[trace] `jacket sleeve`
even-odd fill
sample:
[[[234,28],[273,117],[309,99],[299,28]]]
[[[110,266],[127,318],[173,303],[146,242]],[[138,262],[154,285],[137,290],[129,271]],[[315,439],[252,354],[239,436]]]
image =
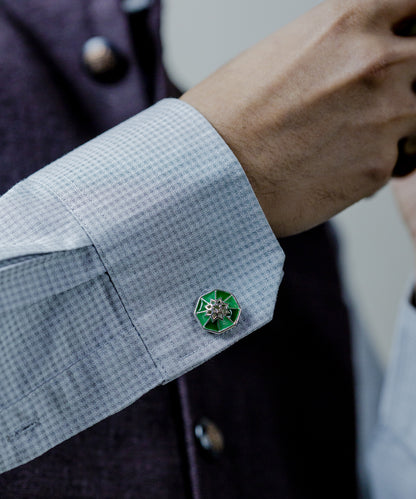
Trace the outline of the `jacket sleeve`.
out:
[[[416,497],[416,342],[416,309],[411,303],[411,295],[414,288],[414,282],[413,277],[406,288],[405,298],[402,302],[396,325],[395,337],[391,355],[384,381],[378,413],[378,420],[371,439],[367,459],[368,473],[372,499],[410,499]]]
[[[103,134],[20,182],[0,198],[0,473],[33,459],[68,438],[129,405],[155,386],[169,382],[212,357],[272,319],[277,292],[282,278],[284,255],[260,207],[240,164],[221,137],[203,116],[186,103],[175,99],[166,99]],[[204,330],[193,314],[199,296],[214,289],[226,290],[235,296],[242,309],[238,325],[219,335]]]

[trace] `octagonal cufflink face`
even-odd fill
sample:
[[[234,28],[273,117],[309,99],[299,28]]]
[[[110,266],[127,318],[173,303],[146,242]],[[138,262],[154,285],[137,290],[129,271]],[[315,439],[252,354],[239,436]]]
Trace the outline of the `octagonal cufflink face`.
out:
[[[241,313],[241,308],[236,299],[231,293],[220,290],[214,290],[203,295],[198,299],[194,314],[203,329],[215,334],[221,334],[233,327],[237,324]]]

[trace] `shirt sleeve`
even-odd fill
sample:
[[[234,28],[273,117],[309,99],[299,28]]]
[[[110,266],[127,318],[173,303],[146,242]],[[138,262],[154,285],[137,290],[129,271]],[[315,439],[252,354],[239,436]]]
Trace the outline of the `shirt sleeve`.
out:
[[[388,366],[382,391],[378,414],[378,420],[372,438],[367,460],[372,499],[407,499],[416,497],[416,346],[416,309],[411,303],[412,296],[415,283],[412,277],[407,285],[405,296],[402,301],[396,325],[395,337],[390,361]]]
[[[272,319],[277,293],[283,274],[284,255],[235,156],[210,123],[191,106],[177,99],[164,100],[75,150],[20,182],[0,198],[0,473],[33,459],[72,436],[132,403],[153,387],[170,381],[209,359]],[[213,334],[203,329],[193,314],[200,296],[215,289],[224,290],[234,295],[241,308],[239,324],[221,334]]]

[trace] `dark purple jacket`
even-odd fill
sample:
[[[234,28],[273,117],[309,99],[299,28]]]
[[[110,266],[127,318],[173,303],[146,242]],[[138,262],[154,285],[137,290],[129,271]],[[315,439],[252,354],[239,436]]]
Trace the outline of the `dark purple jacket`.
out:
[[[0,498],[146,498],[263,499],[354,498],[356,494],[354,405],[348,313],[342,300],[336,258],[336,243],[329,225],[325,224],[306,233],[280,241],[286,254],[285,276],[280,289],[273,322],[180,379],[150,392],[129,407],[63,443],[36,459],[0,476]],[[119,0],[0,0],[0,195],[20,180],[78,145],[166,96],[178,96],[178,92],[168,79],[162,65],[159,32],[160,7],[158,3],[130,18],[122,11]],[[106,36],[128,63],[127,72],[112,83],[100,83],[81,65],[81,52],[85,41],[96,35]],[[195,426],[206,418],[216,424],[224,439],[224,448],[213,452],[215,435],[209,434],[204,440],[195,436]]]

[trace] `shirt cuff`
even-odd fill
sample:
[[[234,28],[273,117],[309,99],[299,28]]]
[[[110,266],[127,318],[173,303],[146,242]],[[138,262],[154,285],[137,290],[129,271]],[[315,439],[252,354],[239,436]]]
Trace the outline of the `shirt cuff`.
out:
[[[187,103],[174,99],[165,99],[44,168],[19,184],[0,199],[5,227],[9,215],[20,211],[22,215],[7,240],[0,241],[1,295],[9,297],[4,302],[0,372],[0,391],[3,395],[0,417],[0,472],[30,460],[66,439],[130,404],[156,385],[168,382],[207,360],[272,319],[277,293],[283,274],[284,254],[269,225],[238,161],[221,137],[205,118]],[[205,331],[193,315],[199,297],[215,288],[234,294],[242,309],[238,325],[220,335]],[[18,242],[13,246],[6,242],[14,238]],[[19,303],[20,291],[25,298]]]

